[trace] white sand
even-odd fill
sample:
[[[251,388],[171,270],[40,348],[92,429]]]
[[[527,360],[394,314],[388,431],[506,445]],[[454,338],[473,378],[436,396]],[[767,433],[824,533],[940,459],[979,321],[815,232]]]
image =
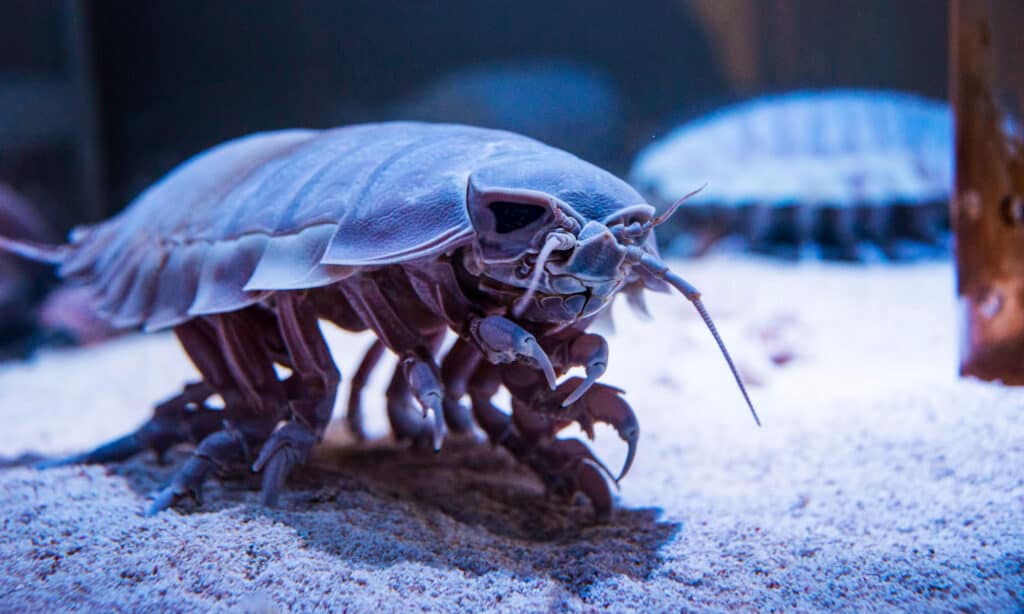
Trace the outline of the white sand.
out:
[[[955,319],[952,272],[948,264],[859,268],[836,265],[790,265],[724,258],[675,266],[705,292],[709,308],[750,380],[765,426],[755,429],[709,337],[683,299],[658,295],[651,300],[654,323],[642,323],[619,310],[607,382],[626,387],[643,429],[638,461],[623,486],[611,524],[591,526],[588,507],[545,500],[535,479],[488,446],[453,443],[437,457],[379,446],[354,452],[339,429],[319,468],[305,472],[278,510],[259,509],[254,481],[209,481],[204,506],[143,518],[144,497],[172,471],[144,458],[118,466],[67,468],[42,472],[20,466],[0,470],[0,611],[125,611],[524,610],[758,610],[781,609],[1024,610],[1024,390],[956,378]],[[174,391],[191,370],[170,336],[126,338],[103,347],[44,355],[33,362],[0,369],[0,457],[71,452],[123,433],[145,419],[152,403]],[[369,339],[336,334],[334,348],[346,373]],[[595,449],[615,468],[624,448],[610,429],[600,429]],[[375,431],[384,433],[380,396],[386,368],[366,396]],[[777,367],[770,357],[793,359]]]

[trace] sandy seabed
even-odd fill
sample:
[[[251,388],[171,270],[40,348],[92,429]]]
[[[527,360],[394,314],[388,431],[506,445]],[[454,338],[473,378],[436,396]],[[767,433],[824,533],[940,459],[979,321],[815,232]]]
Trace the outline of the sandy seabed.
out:
[[[396,448],[387,441],[382,396],[389,369],[381,368],[365,396],[371,429],[382,439],[358,448],[337,424],[316,462],[294,480],[281,509],[261,509],[252,476],[208,482],[203,503],[145,518],[139,512],[172,471],[146,456],[119,465],[34,470],[30,459],[81,450],[132,429],[147,417],[153,402],[167,396],[194,372],[170,335],[134,336],[89,349],[44,353],[32,362],[0,367],[0,611],[374,611],[809,610],[1024,611],[1024,390],[956,378],[956,307],[949,263],[890,266],[794,265],[724,257],[674,267],[705,292],[706,302],[748,380],[765,427],[755,428],[706,330],[683,299],[667,295],[651,296],[652,322],[640,322],[618,304],[607,382],[625,388],[643,429],[638,460],[623,484],[611,522],[595,526],[585,500],[570,504],[546,498],[534,476],[485,443],[450,441],[439,455]],[[370,339],[331,331],[332,349],[347,374]],[[611,429],[601,428],[593,448],[615,468],[625,450]]]

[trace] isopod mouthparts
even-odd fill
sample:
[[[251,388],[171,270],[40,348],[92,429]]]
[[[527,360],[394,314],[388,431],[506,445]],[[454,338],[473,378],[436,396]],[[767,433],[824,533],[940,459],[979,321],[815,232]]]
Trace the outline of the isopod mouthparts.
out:
[[[456,125],[397,122],[344,127],[326,131],[290,130],[257,134],[225,143],[187,161],[142,194],[117,217],[72,233],[69,245],[52,247],[0,238],[0,248],[59,266],[59,275],[95,294],[103,315],[122,328],[173,329],[202,378],[162,404],[138,431],[64,462],[115,462],[149,449],[161,453],[181,443],[193,443],[195,451],[158,494],[149,511],[157,513],[188,497],[198,499],[205,481],[217,467],[257,455],[253,470],[263,474],[261,502],[276,505],[289,473],[302,467],[327,428],[341,378],[318,326],[321,318],[349,331],[370,331],[375,337],[352,380],[348,425],[362,435],[360,394],[385,349],[400,357],[385,393],[387,413],[395,440],[438,450],[447,436],[481,429],[533,471],[559,495],[585,494],[600,518],[611,512],[610,481],[626,475],[638,450],[639,422],[619,389],[600,382],[610,360],[605,339],[587,330],[621,290],[633,305],[642,305],[642,292],[674,286],[694,303],[719,345],[751,409],[753,405],[697,292],[659,260],[652,230],[675,209],[658,217],[629,184],[573,155],[514,133]],[[621,475],[613,477],[582,441],[557,437],[572,422],[590,433],[597,422],[611,425],[630,448]],[[511,416],[495,407],[494,398],[504,387],[511,399]],[[587,377],[557,380],[574,367],[584,367]]]
[[[544,272],[545,265],[553,252],[572,249],[576,246],[576,237],[566,232],[553,232],[547,235],[545,242],[536,260],[533,273],[527,291],[514,307],[514,315],[521,316],[535,292],[541,276]]]

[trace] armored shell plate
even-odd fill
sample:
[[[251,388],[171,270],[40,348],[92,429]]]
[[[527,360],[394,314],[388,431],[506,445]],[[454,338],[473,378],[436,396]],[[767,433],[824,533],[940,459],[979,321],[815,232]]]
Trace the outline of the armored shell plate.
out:
[[[466,205],[469,183],[480,189],[529,190],[554,196],[588,219],[602,219],[620,208],[642,202],[640,195],[620,179],[568,153],[514,133],[456,125],[396,122],[351,126],[326,131],[294,130],[258,134],[231,141],[192,158],[140,195],[121,214],[101,224],[76,231],[60,273],[96,291],[99,310],[117,326],[157,329],[176,325],[195,316],[237,310],[262,300],[269,292],[322,286],[346,278],[361,267],[384,266],[433,256],[471,241],[473,230]]]

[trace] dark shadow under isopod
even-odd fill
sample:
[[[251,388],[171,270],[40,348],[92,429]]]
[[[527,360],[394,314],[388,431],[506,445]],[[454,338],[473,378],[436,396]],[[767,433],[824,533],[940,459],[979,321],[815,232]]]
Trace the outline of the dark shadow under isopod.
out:
[[[259,478],[241,467],[231,470],[230,480],[209,480],[202,505],[183,505],[184,514],[231,510],[248,518],[267,517],[293,528],[310,546],[344,560],[368,566],[388,566],[407,561],[479,575],[503,569],[518,577],[551,577],[574,595],[585,596],[593,585],[605,579],[622,575],[639,581],[650,577],[661,565],[660,549],[681,530],[681,523],[659,521],[660,510],[616,508],[607,522],[594,523],[592,509],[581,498],[573,502],[547,496],[538,478],[501,448],[463,438],[448,440],[440,454],[379,442],[355,446],[349,443],[321,446],[313,464],[291,476],[291,487],[277,510],[259,507]],[[186,449],[176,449],[169,454],[169,464],[160,466],[148,454],[108,467],[142,497],[159,489],[185,457]],[[0,466],[27,465],[39,460],[37,455],[26,455]]]

